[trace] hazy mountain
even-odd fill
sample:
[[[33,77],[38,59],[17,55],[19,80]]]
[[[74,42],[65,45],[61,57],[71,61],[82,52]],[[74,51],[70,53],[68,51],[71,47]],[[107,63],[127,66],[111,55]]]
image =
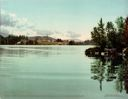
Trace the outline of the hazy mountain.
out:
[[[55,40],[57,39],[47,36],[35,36],[31,37],[28,37],[29,40]]]

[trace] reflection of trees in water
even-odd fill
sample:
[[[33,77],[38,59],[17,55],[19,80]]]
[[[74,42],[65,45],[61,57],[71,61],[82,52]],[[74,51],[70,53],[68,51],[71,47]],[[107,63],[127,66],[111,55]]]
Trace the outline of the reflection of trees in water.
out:
[[[93,75],[91,78],[95,80],[98,80],[100,84],[100,90],[102,90],[102,84],[103,80],[107,80],[105,81],[110,82],[116,80],[116,90],[120,92],[123,92],[121,91],[126,90],[126,93],[128,93],[128,59],[122,59],[122,57],[100,57],[96,59],[95,60],[91,65],[91,72]]]
[[[123,72],[124,76],[123,74],[124,82],[124,86],[127,94],[128,92],[128,60],[126,58],[124,62],[124,68],[123,70],[124,74]]]
[[[61,54],[59,52],[55,52],[57,53],[49,51],[49,47],[48,49],[46,48],[42,49],[42,51],[39,47],[39,49],[35,47],[36,48],[32,47],[34,48],[28,47],[19,47],[15,46],[17,47],[11,47],[8,49],[4,49],[0,48],[0,58],[1,56],[14,57],[24,57],[28,55],[33,55],[31,54],[35,55],[47,57],[51,55],[57,54]]]
[[[92,79],[98,80],[100,84],[100,90],[102,90],[102,82],[104,79],[105,65],[104,61],[102,61],[99,59],[97,59],[91,66],[91,72],[95,75],[91,77],[93,78]]]

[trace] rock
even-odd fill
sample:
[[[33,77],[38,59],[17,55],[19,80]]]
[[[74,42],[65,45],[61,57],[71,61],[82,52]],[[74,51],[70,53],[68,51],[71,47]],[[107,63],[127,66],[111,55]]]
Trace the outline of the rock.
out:
[[[123,56],[128,57],[128,47],[124,49],[123,52]]]
[[[89,56],[90,57],[100,56],[102,51],[101,48],[97,47],[93,47],[95,48],[90,48],[85,51],[85,55]]]

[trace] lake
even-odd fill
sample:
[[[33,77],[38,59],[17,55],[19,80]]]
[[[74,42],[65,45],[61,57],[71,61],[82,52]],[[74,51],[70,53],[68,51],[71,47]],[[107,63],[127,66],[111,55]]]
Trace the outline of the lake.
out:
[[[127,70],[128,70],[127,60],[123,61],[123,59],[119,58],[92,58],[85,56],[84,50],[92,46],[52,46],[54,45],[46,46],[35,46],[29,45],[31,46],[21,45],[1,45],[0,48],[0,99],[128,99],[128,74]]]

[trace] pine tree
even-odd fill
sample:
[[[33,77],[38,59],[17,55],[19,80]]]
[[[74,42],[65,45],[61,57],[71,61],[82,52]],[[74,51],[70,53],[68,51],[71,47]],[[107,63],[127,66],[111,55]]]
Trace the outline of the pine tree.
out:
[[[106,46],[106,33],[104,28],[104,24],[102,20],[102,17],[99,22],[97,27],[94,27],[93,31],[91,32],[92,40],[102,49],[104,49]]]
[[[113,23],[111,22],[107,22],[106,28],[107,38],[107,47],[112,48],[116,48],[117,44],[117,39],[116,28],[115,28]]]
[[[125,21],[125,25],[124,36],[125,40],[124,38],[126,46],[128,47],[128,16]]]

